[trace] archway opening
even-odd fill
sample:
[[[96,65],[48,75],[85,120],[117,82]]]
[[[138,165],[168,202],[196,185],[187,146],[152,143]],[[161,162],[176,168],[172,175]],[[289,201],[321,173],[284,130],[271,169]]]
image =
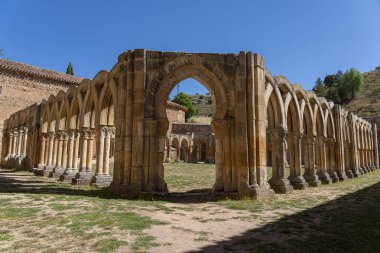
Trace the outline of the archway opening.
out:
[[[169,125],[168,127],[164,158],[165,175],[164,179],[167,184],[169,193],[174,194],[206,194],[210,193],[215,182],[215,137],[211,125],[213,119],[215,108],[215,98],[207,88],[201,82],[191,78],[187,78],[173,85],[168,96],[168,101],[166,109],[166,115]]]

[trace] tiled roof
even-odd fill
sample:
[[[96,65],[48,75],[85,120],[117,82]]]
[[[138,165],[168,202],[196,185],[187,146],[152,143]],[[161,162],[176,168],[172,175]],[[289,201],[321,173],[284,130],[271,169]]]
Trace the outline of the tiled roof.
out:
[[[4,59],[0,59],[0,70],[2,69],[14,72],[17,72],[21,74],[35,76],[52,80],[57,81],[78,85],[83,79],[83,78],[78,77],[62,73],[33,66],[22,63],[12,61]]]
[[[186,107],[179,104],[173,102],[169,100],[167,102],[167,106],[173,108],[173,109],[177,109],[182,110],[186,112],[187,110],[187,108]]]

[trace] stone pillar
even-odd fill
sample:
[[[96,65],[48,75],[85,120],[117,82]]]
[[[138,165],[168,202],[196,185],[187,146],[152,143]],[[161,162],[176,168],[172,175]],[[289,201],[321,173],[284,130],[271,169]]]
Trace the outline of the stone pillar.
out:
[[[63,161],[67,159],[67,145],[66,141],[67,135],[67,131],[63,130],[59,130],[61,131],[58,131],[57,148],[56,166],[55,167],[50,175],[51,177],[58,178],[63,174],[66,168],[66,160],[65,162]]]
[[[19,134],[17,140],[17,151],[16,156],[19,157],[21,156],[22,145],[23,141],[24,132],[22,128],[19,129]]]
[[[77,185],[89,185],[94,174],[92,171],[92,166],[93,148],[93,144],[95,136],[95,130],[90,128],[83,128],[82,133],[82,142],[81,159],[81,163],[80,170],[72,180],[72,184]]]
[[[60,180],[63,181],[69,181],[71,182],[72,180],[78,172],[77,163],[78,158],[79,142],[79,135],[80,135],[78,131],[74,129],[73,129],[69,131],[68,136],[68,140],[67,149],[66,153],[68,153],[67,163],[67,167],[64,173],[60,176]]]
[[[8,132],[9,138],[8,147],[7,158],[10,158],[12,155],[12,150],[13,146],[14,136],[13,130],[9,130]]]
[[[98,134],[97,151],[97,155],[96,160],[97,158],[96,165],[96,175],[100,175],[103,174],[103,169],[104,151],[104,142],[107,129],[108,128],[104,126],[100,126],[98,130]]]
[[[12,158],[16,156],[16,149],[17,143],[18,133],[17,129],[14,129],[13,131],[12,146],[12,151],[11,156]]]
[[[216,148],[215,155],[215,182],[213,188],[213,193],[222,192],[224,188],[224,182],[223,161],[223,138],[225,129],[225,125],[224,122],[218,121],[220,122],[212,122],[212,128],[215,134],[215,144]]]
[[[327,174],[326,163],[326,154],[327,156],[326,147],[326,137],[322,136],[317,136],[316,140],[317,144],[318,151],[317,160],[317,169],[318,173],[317,173],[319,178],[323,184],[328,184],[332,183],[332,181],[328,173]]]
[[[335,161],[335,152],[334,154],[335,148],[334,150],[335,142],[336,142],[335,138],[329,137],[326,141],[326,145],[327,151],[329,155],[328,156],[329,161],[328,164],[327,172],[329,175],[333,183],[339,182],[339,178],[335,168],[336,168]]]
[[[307,187],[309,183],[307,183],[302,175],[301,168],[301,133],[299,132],[289,132],[287,136],[289,151],[290,173],[290,178],[289,176],[290,183],[293,187],[295,189],[303,189]]]
[[[23,132],[24,130],[24,135],[22,149],[22,154],[20,154],[24,157],[26,157],[27,153],[26,155],[27,149],[28,134],[29,130],[28,127],[24,127]]]
[[[111,184],[112,178],[109,174],[110,153],[111,145],[111,139],[114,135],[115,131],[114,127],[102,126],[98,132],[98,138],[97,161],[97,168],[96,173],[91,180],[91,184],[100,187],[107,187]]]
[[[304,177],[305,179],[311,187],[317,187],[321,185],[321,181],[319,179],[317,173],[316,175],[315,162],[316,157],[315,152],[315,138],[317,138],[313,135],[305,135],[304,140],[306,148],[306,152],[304,157],[305,163],[305,173]]]
[[[379,158],[378,141],[377,130],[377,126],[375,122],[373,122],[372,125],[372,129],[373,133],[372,138],[373,136],[373,150],[374,164],[376,168],[379,168]]]
[[[45,168],[45,170],[49,171],[53,169],[53,160],[54,144],[55,134],[54,132],[50,132],[48,135],[49,140],[48,145],[48,159],[47,164]]]
[[[275,128],[269,130],[270,137],[271,141],[272,153],[272,178],[268,181],[272,189],[277,193],[287,193],[292,192],[293,188],[290,184],[289,180],[285,176],[285,161],[286,157],[285,150],[285,141],[287,130],[283,128]]]

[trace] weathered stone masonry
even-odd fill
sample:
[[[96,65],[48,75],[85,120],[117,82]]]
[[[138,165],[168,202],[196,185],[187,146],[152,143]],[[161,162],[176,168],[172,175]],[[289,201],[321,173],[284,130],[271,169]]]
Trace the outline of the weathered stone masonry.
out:
[[[215,137],[215,160],[216,174],[213,194],[236,194],[243,196],[263,197],[276,193],[284,193],[310,186],[315,187],[323,183],[336,182],[368,172],[379,166],[376,125],[358,117],[339,106],[318,97],[312,92],[306,92],[298,85],[291,85],[285,77],[273,77],[265,67],[263,58],[248,51],[237,54],[203,54],[160,52],[139,49],[121,54],[117,62],[110,72],[100,71],[93,80],[83,80],[79,86],[70,88],[67,92],[61,92],[38,105],[34,105],[16,113],[6,120],[4,142],[8,150],[4,160],[25,159],[29,169],[35,168],[40,175],[59,175],[62,180],[71,180],[75,184],[92,184],[103,186],[110,184],[112,190],[122,195],[135,196],[147,193],[164,193],[168,191],[164,178],[165,146],[169,137],[169,123],[166,111],[166,103],[170,90],[183,79],[192,78],[203,84],[212,93],[214,108],[212,127]],[[108,163],[109,141],[112,135],[115,140],[115,158],[113,179],[108,175]],[[273,176],[268,182],[267,176],[267,145],[270,145]],[[290,166],[290,175],[286,177],[285,168],[288,162]],[[96,162],[91,158],[96,144]],[[96,173],[91,169],[94,162]]]

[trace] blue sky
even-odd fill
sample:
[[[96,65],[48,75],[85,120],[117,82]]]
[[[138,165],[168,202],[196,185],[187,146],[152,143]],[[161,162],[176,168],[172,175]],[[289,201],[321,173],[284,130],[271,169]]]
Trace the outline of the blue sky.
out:
[[[339,69],[345,70],[353,66],[361,71],[369,71],[380,65],[380,0],[324,0],[316,1],[294,0],[270,0],[266,1],[252,0],[156,0],[146,1],[88,0],[40,1],[26,0],[0,0],[0,46],[4,51],[4,56],[13,60],[59,71],[65,71],[68,63],[72,62],[76,76],[93,78],[100,69],[110,70],[115,63],[119,54],[129,49],[142,48],[153,50],[172,51],[234,53],[241,51],[252,51],[264,56],[267,67],[273,75],[284,75],[293,83],[299,83],[306,89],[311,89],[316,79],[329,73],[334,73]],[[179,89],[191,93],[203,93],[206,92],[190,80]]]

